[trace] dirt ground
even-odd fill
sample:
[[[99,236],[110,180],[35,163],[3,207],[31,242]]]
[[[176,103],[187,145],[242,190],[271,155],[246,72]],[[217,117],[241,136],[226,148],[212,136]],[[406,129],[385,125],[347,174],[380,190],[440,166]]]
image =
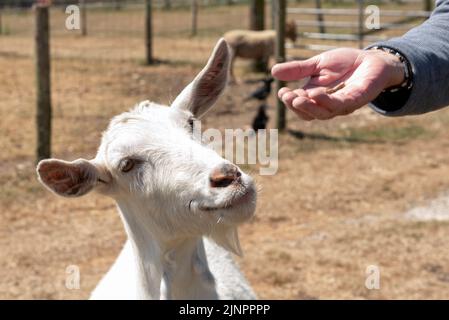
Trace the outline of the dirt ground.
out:
[[[434,198],[445,197],[449,189],[449,131],[449,108],[419,117],[385,118],[364,107],[353,115],[324,122],[303,122],[288,113],[288,130],[279,137],[279,170],[275,176],[258,176],[256,167],[249,167],[261,189],[255,218],[239,230],[245,257],[237,260],[260,298],[269,299],[449,299],[449,220],[445,214],[423,219],[413,208],[426,205]],[[26,35],[9,35],[0,39],[0,299],[85,299],[116,257],[125,239],[124,231],[112,200],[93,194],[84,198],[68,200],[53,196],[37,183],[34,166],[35,130],[34,126],[35,106],[33,51],[32,39]],[[94,156],[102,132],[112,116],[130,108],[138,101],[146,99],[169,103],[198,70],[207,57],[216,39],[213,35],[193,39],[178,37],[174,51],[172,40],[166,37],[156,37],[158,57],[167,62],[153,66],[143,66],[138,60],[143,54],[139,39],[117,36],[113,41],[107,37],[92,35],[85,39],[58,36],[52,39],[52,75],[54,114],[53,155],[67,160]],[[242,85],[230,87],[205,120],[205,127],[240,128],[248,126],[256,111],[257,103],[241,101],[256,85],[244,81]],[[71,265],[79,266],[81,273],[81,289],[72,291],[65,287],[66,268]],[[380,290],[368,290],[365,286],[366,270],[372,264],[380,269]],[[274,125],[274,97],[269,100],[270,126]],[[260,75],[246,73],[243,80],[257,79]],[[239,63],[238,75],[246,72],[244,63]],[[109,50],[112,58],[101,59]],[[122,51],[118,51],[116,43],[121,43]]]

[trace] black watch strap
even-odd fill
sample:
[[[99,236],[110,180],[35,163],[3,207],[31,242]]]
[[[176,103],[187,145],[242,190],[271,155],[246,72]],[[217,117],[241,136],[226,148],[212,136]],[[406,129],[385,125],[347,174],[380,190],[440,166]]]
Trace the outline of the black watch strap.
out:
[[[410,91],[413,86],[413,73],[412,68],[410,63],[404,55],[398,51],[394,49],[384,46],[375,46],[368,49],[380,50],[397,56],[404,67],[404,81],[399,85],[392,87],[384,89],[382,93],[393,93],[401,91]]]

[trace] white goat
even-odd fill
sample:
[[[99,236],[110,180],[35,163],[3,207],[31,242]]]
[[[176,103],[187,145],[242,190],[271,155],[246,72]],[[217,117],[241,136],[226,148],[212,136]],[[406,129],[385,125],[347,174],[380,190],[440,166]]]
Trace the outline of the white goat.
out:
[[[37,169],[40,181],[52,191],[61,196],[74,197],[82,196],[92,190],[111,197],[116,201],[128,238],[118,258],[91,295],[91,299],[253,299],[255,295],[235,264],[229,252],[240,253],[237,226],[254,215],[256,200],[256,192],[252,179],[192,136],[192,124],[194,117],[198,118],[210,109],[226,86],[230,55],[226,42],[222,38],[217,44],[206,66],[198,75],[180,94],[170,108],[146,101],[141,103],[133,110],[115,117],[104,134],[96,157],[91,160],[81,159],[71,162],[54,159],[40,161]]]

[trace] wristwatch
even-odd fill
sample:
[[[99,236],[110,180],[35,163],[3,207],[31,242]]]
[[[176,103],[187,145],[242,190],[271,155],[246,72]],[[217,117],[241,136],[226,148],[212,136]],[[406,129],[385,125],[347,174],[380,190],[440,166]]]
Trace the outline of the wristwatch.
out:
[[[404,68],[404,81],[399,85],[392,87],[384,89],[382,93],[388,92],[389,93],[394,93],[400,91],[410,91],[413,86],[413,73],[412,68],[410,63],[404,55],[398,51],[394,49],[388,47],[382,46],[374,46],[369,48],[371,50],[380,50],[394,55],[398,57]]]

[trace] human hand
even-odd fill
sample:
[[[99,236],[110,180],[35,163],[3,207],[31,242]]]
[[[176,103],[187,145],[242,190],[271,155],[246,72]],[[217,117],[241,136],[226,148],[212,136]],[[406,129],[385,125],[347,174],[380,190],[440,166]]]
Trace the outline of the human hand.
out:
[[[285,81],[299,80],[306,77],[310,77],[309,81],[303,88],[291,89],[284,87],[279,90],[278,95],[285,105],[291,109],[301,118],[309,121],[315,119],[325,120],[340,115],[346,115],[365,105],[376,98],[384,89],[401,84],[404,80],[404,68],[398,57],[380,50],[364,50],[344,48],[328,51],[303,61],[293,61],[275,65],[272,69],[272,75],[276,78]]]

